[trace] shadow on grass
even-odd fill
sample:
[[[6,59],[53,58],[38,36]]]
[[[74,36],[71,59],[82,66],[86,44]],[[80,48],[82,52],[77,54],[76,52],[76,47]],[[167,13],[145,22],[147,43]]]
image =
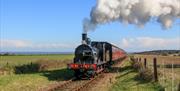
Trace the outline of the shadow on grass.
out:
[[[137,75],[134,77],[134,81],[139,82],[136,84],[145,84],[150,82],[152,81],[144,80]]]
[[[30,63],[32,64],[28,64],[19,66],[15,66],[14,69],[15,74],[41,74],[39,75],[44,76],[48,78],[48,80],[53,81],[53,80],[57,80],[62,81],[71,79],[74,75],[74,71],[70,70],[66,69],[68,68],[64,68],[53,70],[41,70],[41,66],[38,65],[40,64],[34,63]]]
[[[157,91],[165,91],[165,88],[157,82],[152,81],[148,80],[150,81],[146,80],[144,80],[140,78],[137,76],[133,79],[138,83],[135,85],[148,84],[152,86],[151,87]],[[149,84],[149,83],[150,83],[151,84]]]
[[[125,69],[124,69],[119,72],[124,72],[123,74],[120,74],[122,75],[115,77],[118,79],[122,77],[127,76],[129,73],[134,72],[136,71],[134,70],[133,69],[129,67],[125,67]],[[124,71],[126,71],[125,73]]]
[[[130,66],[126,66],[124,67],[111,67],[110,70],[111,73],[124,72],[124,71],[132,69],[132,67]]]
[[[133,80],[137,82],[139,83],[137,84],[144,84],[150,82],[150,81],[143,80],[143,79],[138,76],[138,73],[138,71],[132,68],[134,67],[130,66],[126,66],[122,68],[119,68],[117,67],[113,68],[112,67],[113,71],[122,73],[124,73],[119,76],[115,78],[119,78],[127,76],[129,73],[136,72],[137,74],[137,75],[136,75],[130,80]]]
[[[74,72],[71,70],[69,70],[65,68],[63,69],[49,71],[45,71],[41,72],[42,76],[44,76],[48,78],[48,80],[54,81],[53,80],[63,81],[71,79],[74,75]]]
[[[31,64],[27,64],[19,66],[15,66],[14,69],[15,74],[24,74],[35,73],[40,71],[39,68],[40,68],[39,64],[33,63],[29,63]]]

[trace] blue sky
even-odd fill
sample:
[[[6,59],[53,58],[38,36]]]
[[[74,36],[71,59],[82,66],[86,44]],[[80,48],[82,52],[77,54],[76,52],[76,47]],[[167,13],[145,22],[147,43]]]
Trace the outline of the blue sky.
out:
[[[82,22],[85,17],[89,17],[91,9],[96,3],[96,0],[0,0],[0,31],[1,47],[0,51],[60,51],[73,51],[75,47],[81,43]],[[135,25],[128,25],[117,22],[107,24],[98,26],[98,27],[95,31],[91,31],[87,34],[92,40],[103,41],[107,41],[116,45],[130,52],[133,51],[139,51],[159,49],[180,49],[180,19],[176,19],[171,28],[166,30],[163,29],[160,24],[152,20],[148,23],[142,28],[140,28]]]

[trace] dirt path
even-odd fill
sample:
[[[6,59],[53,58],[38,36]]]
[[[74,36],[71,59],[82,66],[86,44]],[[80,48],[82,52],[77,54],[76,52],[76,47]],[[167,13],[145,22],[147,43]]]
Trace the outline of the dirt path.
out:
[[[118,75],[119,74],[118,71],[123,63],[123,62],[120,64],[115,65],[111,68],[113,68],[113,71],[108,73],[105,73],[105,77],[104,77],[99,81],[95,81],[97,82],[92,85],[90,86],[92,87],[87,90],[90,91],[109,91],[111,87],[116,81],[116,79],[115,79]]]
[[[115,81],[115,77],[116,77],[114,73],[107,73],[106,76],[107,77],[105,77],[99,81],[97,82],[92,86],[91,85],[92,89],[91,87],[88,91],[109,91],[109,89]]]

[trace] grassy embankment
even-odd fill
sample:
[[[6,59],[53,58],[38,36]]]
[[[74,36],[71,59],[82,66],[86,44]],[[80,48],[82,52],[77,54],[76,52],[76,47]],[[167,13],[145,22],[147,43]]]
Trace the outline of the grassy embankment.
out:
[[[26,55],[22,56],[18,55],[20,56],[0,56],[0,67],[7,66],[7,64],[12,67],[17,66],[19,66],[31,63],[35,63],[40,60],[43,61],[43,60],[53,61],[60,63],[61,63],[60,67],[56,67],[54,70],[52,66],[50,70],[49,69],[45,71],[35,72],[22,74],[18,74],[12,73],[10,74],[0,75],[0,91],[36,91],[40,88],[45,87],[49,84],[54,83],[58,81],[62,81],[67,79],[71,77],[72,76],[72,72],[71,72],[65,68],[67,63],[69,62],[73,59],[73,55]],[[68,62],[66,62],[67,60]]]
[[[119,74],[116,78],[117,81],[116,82],[110,89],[110,91],[158,91],[162,88],[159,84],[152,81],[150,82],[144,81],[139,79],[137,75],[138,75],[138,72],[134,69],[133,68],[131,65],[130,61],[128,60],[126,60],[122,65],[122,67],[120,69]]]
[[[172,85],[173,85],[173,89],[176,91],[177,91],[178,85],[179,83],[180,85],[180,68],[178,67],[180,64],[180,56],[167,56],[151,55],[135,55],[136,58],[141,58],[142,62],[144,62],[144,58],[148,59],[147,60],[147,67],[151,69],[153,68],[153,58],[156,57],[157,59],[157,64],[158,68],[157,68],[159,75],[158,74],[159,82],[167,91],[171,91],[172,89]],[[172,63],[173,63],[175,68],[174,67],[172,71],[172,67]],[[173,72],[173,76],[172,74]],[[172,83],[173,81],[173,84]]]

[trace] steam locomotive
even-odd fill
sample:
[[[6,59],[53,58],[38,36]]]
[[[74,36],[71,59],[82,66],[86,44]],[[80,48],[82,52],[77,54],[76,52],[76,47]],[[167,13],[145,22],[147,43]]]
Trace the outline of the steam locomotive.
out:
[[[86,78],[84,77],[90,78],[94,77],[97,74],[101,72],[105,69],[109,67],[113,64],[117,62],[118,62],[119,59],[122,59],[126,57],[126,52],[123,50],[107,42],[92,41],[92,43],[90,39],[91,38],[87,38],[87,34],[85,33],[83,33],[82,36],[82,44],[78,46],[75,50],[75,56],[73,62],[73,63],[68,64],[68,69],[74,70],[74,75],[78,78]]]

